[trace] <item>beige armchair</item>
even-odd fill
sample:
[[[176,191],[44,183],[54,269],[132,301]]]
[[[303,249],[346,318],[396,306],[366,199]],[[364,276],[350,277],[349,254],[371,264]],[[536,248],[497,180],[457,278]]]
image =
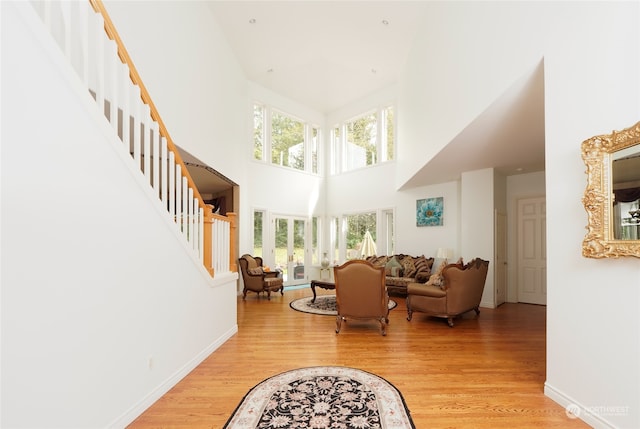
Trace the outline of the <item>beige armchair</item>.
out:
[[[447,264],[442,271],[442,286],[428,284],[412,283],[408,285],[406,302],[408,314],[407,320],[411,321],[413,312],[422,312],[432,316],[446,318],[450,327],[454,325],[453,318],[474,309],[476,314],[480,313],[479,306],[482,296],[488,270],[489,261],[477,258],[465,265],[457,264]]]
[[[384,267],[375,267],[370,263],[363,260],[351,260],[340,266],[334,267],[334,276],[336,295],[337,312],[336,323],[336,333],[340,332],[342,321],[348,318],[355,319],[374,319],[380,322],[382,336],[386,335],[386,329],[389,322],[388,316],[389,312],[388,304],[389,299],[385,283],[385,272]]]
[[[270,300],[270,295],[272,291],[274,292],[279,290],[283,295],[283,281],[278,272],[265,272],[263,266],[263,261],[261,257],[252,257],[251,255],[245,254],[240,257],[238,261],[240,266],[244,285],[243,294],[243,300],[245,300],[246,296],[249,291],[255,292],[259,294],[266,291],[268,300]]]

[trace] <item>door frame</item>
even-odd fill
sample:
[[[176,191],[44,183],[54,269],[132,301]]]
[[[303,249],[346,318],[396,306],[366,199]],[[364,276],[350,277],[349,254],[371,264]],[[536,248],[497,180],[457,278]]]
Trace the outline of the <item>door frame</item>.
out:
[[[286,273],[284,280],[284,286],[290,286],[303,284],[308,282],[309,271],[311,266],[309,257],[310,221],[308,217],[290,214],[272,213],[270,214],[269,246],[271,254],[271,261],[276,269],[276,245],[275,241],[276,237],[276,223],[277,219],[286,219],[288,231],[287,234],[287,248]],[[304,224],[304,247],[302,251],[301,259],[304,272],[303,277],[296,279],[293,275],[295,268],[294,237],[295,232],[293,227],[296,221],[302,221]]]

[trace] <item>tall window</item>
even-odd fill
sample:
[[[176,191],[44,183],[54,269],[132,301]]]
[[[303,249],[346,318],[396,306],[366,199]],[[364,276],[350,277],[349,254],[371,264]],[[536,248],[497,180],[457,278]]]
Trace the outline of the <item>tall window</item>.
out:
[[[254,132],[254,158],[258,160],[262,160],[264,151],[265,121],[264,122],[265,114],[265,110],[264,106],[259,104],[255,104],[253,112]]]
[[[315,174],[319,174],[319,157],[321,141],[321,133],[319,127],[307,123],[283,112],[277,111],[269,106],[255,102],[253,109],[253,158],[259,160],[282,166],[304,171],[308,171]]]
[[[319,248],[320,240],[320,234],[321,232],[319,222],[319,217],[312,217],[311,227],[312,229],[311,246],[312,244],[311,264],[316,265],[320,264]]]
[[[271,163],[283,166],[291,167],[300,170],[304,170],[304,159],[305,155],[304,140],[304,123],[282,113],[273,111],[271,121]]]
[[[311,172],[315,174],[319,173],[318,157],[320,141],[320,130],[316,127],[312,127],[311,130]]]
[[[391,209],[382,211],[381,238],[379,241],[380,247],[378,250],[378,254],[381,255],[382,254],[391,255],[395,254],[395,241],[394,218],[394,211]]]
[[[383,156],[382,161],[388,161],[394,159],[394,154],[395,146],[394,148],[395,125],[395,119],[394,110],[393,106],[389,106],[382,110],[383,119],[383,123],[384,127],[383,132],[384,137],[381,142],[382,146],[382,152],[381,150]]]
[[[345,158],[345,166],[347,170],[359,168],[375,164],[377,151],[376,145],[377,139],[377,115],[375,113],[362,116],[345,124],[346,131]]]
[[[346,260],[355,259],[359,259],[365,256],[373,256],[371,255],[363,255],[363,249],[365,238],[367,231],[372,237],[375,244],[376,237],[376,212],[363,213],[353,214],[345,216],[346,224]]]
[[[264,239],[263,235],[264,229],[264,212],[255,210],[254,213],[253,243],[253,256],[258,256],[262,257],[264,253],[263,241]]]
[[[369,112],[337,125],[333,129],[331,139],[332,146],[331,157],[331,173],[335,174],[342,171],[347,171],[373,165],[394,159],[395,145],[395,118],[393,106],[386,106],[375,111]]]

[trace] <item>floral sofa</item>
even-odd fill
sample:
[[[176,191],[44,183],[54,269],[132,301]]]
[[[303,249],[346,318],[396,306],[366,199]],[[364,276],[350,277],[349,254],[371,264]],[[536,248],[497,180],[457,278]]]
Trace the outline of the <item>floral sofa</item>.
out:
[[[426,258],[424,255],[416,257],[402,254],[387,256],[372,256],[365,259],[375,266],[384,266],[386,275],[386,284],[388,292],[403,295],[407,295],[407,287],[409,283],[425,283],[429,280],[434,260],[433,258]]]

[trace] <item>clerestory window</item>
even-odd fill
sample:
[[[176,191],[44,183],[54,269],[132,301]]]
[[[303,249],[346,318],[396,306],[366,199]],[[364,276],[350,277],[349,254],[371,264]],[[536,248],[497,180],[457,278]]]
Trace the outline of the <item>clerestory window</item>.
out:
[[[319,127],[305,122],[293,116],[275,109],[263,104],[255,103],[253,110],[253,159],[269,162],[272,164],[318,174],[319,169],[318,156],[321,136]]]
[[[330,173],[335,174],[374,165],[394,159],[395,147],[395,118],[393,106],[386,106],[357,116],[333,127],[331,135],[331,151],[332,155]]]

